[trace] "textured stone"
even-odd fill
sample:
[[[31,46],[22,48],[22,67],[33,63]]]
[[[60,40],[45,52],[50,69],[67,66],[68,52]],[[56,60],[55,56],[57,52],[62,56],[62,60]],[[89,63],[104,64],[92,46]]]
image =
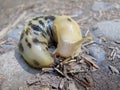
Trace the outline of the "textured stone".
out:
[[[33,69],[28,66],[20,56],[20,54],[19,56],[17,49],[16,51],[12,50],[14,51],[11,51],[0,56],[0,75],[3,75],[5,78],[4,84],[3,82],[1,89],[2,87],[2,90],[18,90],[18,88],[22,86],[23,87],[25,87],[26,83],[26,81],[29,77],[34,76],[34,74],[38,72],[38,71]]]
[[[107,38],[108,39],[116,41],[116,40],[120,40],[120,20],[113,20],[109,21],[103,21],[96,24],[92,29],[93,33],[97,36],[99,37],[102,36]]]
[[[24,26],[21,24],[19,25],[18,25],[16,29],[13,30],[8,34],[8,38],[14,39],[15,41],[19,41],[20,35],[22,31]]]
[[[105,60],[106,54],[104,50],[102,48],[95,44],[94,44],[88,48],[91,56],[94,56],[92,57],[96,58],[97,62],[100,63]]]

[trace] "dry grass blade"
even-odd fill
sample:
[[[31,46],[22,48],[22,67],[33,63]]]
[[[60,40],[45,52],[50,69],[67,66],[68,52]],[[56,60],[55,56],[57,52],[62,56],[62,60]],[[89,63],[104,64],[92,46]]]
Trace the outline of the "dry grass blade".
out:
[[[88,59],[91,60],[89,59],[96,61],[96,59],[95,58],[91,56],[86,54],[82,54],[81,56],[86,59]]]
[[[113,56],[116,51],[116,49],[114,48],[111,53],[110,56]]]
[[[30,86],[35,85],[35,84],[40,82],[40,80],[36,80],[38,81],[31,82],[31,83],[27,81],[27,85]]]
[[[119,74],[119,71],[114,67],[110,65],[109,66],[110,70],[114,73]]]
[[[27,12],[25,10],[15,21],[11,26],[11,28],[14,27],[26,16]]]
[[[5,41],[0,42],[0,46],[1,45],[7,42],[7,40],[3,40]]]
[[[118,48],[116,47],[110,47],[108,48],[112,49],[111,54],[110,52],[109,60],[114,60],[117,54],[117,52]]]
[[[55,72],[56,71],[63,76],[65,76],[64,73],[57,68],[54,68]]]
[[[115,43],[120,44],[120,41],[116,40],[118,41],[115,41]]]
[[[83,18],[78,20],[77,23],[79,23],[88,19],[90,17],[85,17]]]
[[[88,29],[85,34],[85,37],[89,35],[88,34],[90,30]]]
[[[74,62],[77,60],[75,59],[68,58],[66,59],[60,63],[60,65],[64,65],[69,63]]]
[[[77,59],[73,59],[66,61],[62,64],[68,64],[72,62],[75,62],[76,60]]]
[[[91,42],[84,43],[83,46],[87,46],[92,44],[96,42],[94,41],[89,41]]]
[[[9,28],[10,30],[11,24],[8,25],[8,26],[0,31],[0,40],[6,36],[8,32]]]
[[[84,54],[82,56],[85,60],[85,62],[89,65],[98,69],[100,67],[95,63],[97,62],[93,61],[93,59],[96,60],[93,58],[91,58],[91,56]]]
[[[89,54],[89,50],[83,45],[81,47],[84,51],[82,52],[87,52],[85,53]]]

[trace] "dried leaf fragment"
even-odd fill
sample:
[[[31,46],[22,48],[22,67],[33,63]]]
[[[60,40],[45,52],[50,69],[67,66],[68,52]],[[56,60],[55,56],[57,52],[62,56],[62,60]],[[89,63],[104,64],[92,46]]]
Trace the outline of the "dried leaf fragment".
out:
[[[63,76],[65,76],[63,72],[57,68],[54,68],[55,72],[56,71]]]
[[[109,60],[114,60],[117,54],[117,52],[118,48],[116,47],[110,47],[108,48],[112,49],[111,54],[110,52]]]
[[[95,63],[97,62],[93,61],[93,59],[96,60],[94,58],[88,55],[84,54],[82,56],[85,60],[86,63],[90,66],[94,67],[98,69],[100,67]]]

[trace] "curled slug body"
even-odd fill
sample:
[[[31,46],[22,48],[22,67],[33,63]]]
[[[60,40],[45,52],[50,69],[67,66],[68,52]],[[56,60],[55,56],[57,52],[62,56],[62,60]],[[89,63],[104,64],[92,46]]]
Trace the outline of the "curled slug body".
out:
[[[23,57],[27,63],[33,67],[37,68],[50,67],[54,62],[54,60],[51,55],[48,49],[48,46],[55,42],[57,43],[57,47],[55,51],[54,50],[54,54],[56,54],[62,57],[69,57],[74,55],[78,55],[80,51],[80,46],[83,41],[80,29],[77,23],[71,18],[67,16],[39,16],[41,17],[36,17],[29,21],[27,25],[25,27],[21,35],[20,40],[18,45],[20,53]]]

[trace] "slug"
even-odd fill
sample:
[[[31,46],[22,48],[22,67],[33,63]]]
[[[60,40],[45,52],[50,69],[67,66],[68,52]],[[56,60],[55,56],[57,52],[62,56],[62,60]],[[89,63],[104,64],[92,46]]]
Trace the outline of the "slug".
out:
[[[56,49],[53,53],[54,55],[58,55],[61,57],[67,58],[68,57],[74,57],[78,55],[81,51],[81,46],[82,42],[86,41],[86,40],[90,39],[89,37],[83,38],[82,39],[82,35],[79,26],[71,17],[67,16],[56,16],[52,15],[54,16],[41,16],[32,18],[25,26],[25,27],[22,32],[20,38],[18,46],[19,48],[20,53],[26,62],[31,66],[35,68],[38,68],[51,67],[51,66],[54,62],[54,60],[48,49],[49,47],[52,43],[56,43],[57,45]]]

